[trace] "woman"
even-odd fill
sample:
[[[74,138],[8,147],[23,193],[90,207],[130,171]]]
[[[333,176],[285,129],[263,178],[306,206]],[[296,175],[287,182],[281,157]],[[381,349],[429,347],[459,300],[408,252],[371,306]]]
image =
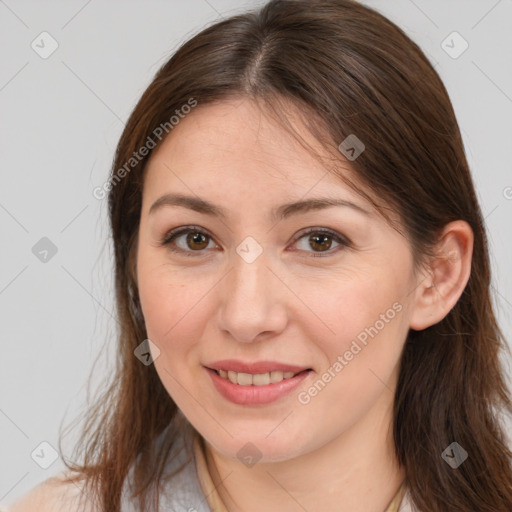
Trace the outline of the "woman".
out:
[[[491,306],[488,250],[483,222],[452,106],[441,80],[421,51],[398,27],[373,10],[349,0],[271,1],[260,11],[222,20],[191,39],[161,68],[132,113],[118,146],[108,193],[116,266],[116,297],[121,327],[117,373],[87,420],[81,447],[83,464],[69,464],[70,473],[44,483],[11,510],[181,510],[249,511],[258,510],[415,511],[512,511],[511,453],[504,438],[499,412],[512,409],[498,357],[504,343]]]

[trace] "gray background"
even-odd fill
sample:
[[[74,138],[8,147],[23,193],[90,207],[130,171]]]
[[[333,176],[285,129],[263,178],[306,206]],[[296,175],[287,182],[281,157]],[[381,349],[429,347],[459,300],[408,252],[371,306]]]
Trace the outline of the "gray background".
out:
[[[113,362],[116,322],[113,318],[112,261],[106,212],[106,199],[96,200],[91,192],[106,181],[116,145],[127,116],[161,64],[165,62],[178,45],[209,23],[262,1],[243,2],[232,0],[144,1],[0,1],[0,114],[3,125],[0,138],[1,164],[0,213],[1,241],[0,262],[1,359],[0,444],[0,502],[12,502],[36,484],[65,468],[60,458],[46,469],[39,466],[51,462],[52,449],[39,443],[46,442],[57,449],[59,428],[70,424],[87,403],[87,381],[96,359],[97,363],[92,376],[92,391]],[[491,249],[498,318],[509,341],[512,337],[512,275],[510,263],[512,240],[510,225],[512,206],[512,122],[512,2],[508,0],[447,1],[443,0],[375,0],[364,2],[378,9],[401,27],[424,49],[445,83],[454,104],[487,225]],[[467,50],[454,60],[440,45],[455,30],[470,44]],[[43,263],[31,249],[45,236],[56,246],[57,252]],[[51,42],[38,36],[47,30],[60,46],[45,60],[31,48],[32,41],[48,50]],[[79,432],[73,429],[63,437],[63,450],[68,457]],[[460,50],[462,41],[451,38],[452,52]]]

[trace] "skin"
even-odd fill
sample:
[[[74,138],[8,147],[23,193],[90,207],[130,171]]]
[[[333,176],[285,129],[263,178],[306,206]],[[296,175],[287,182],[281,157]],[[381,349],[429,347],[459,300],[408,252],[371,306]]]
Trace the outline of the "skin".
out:
[[[414,272],[410,242],[386,223],[370,204],[330,173],[286,132],[246,98],[198,107],[178,124],[154,152],[146,170],[137,251],[137,280],[148,336],[161,351],[154,364],[166,390],[206,442],[208,468],[228,511],[296,510],[384,511],[406,476],[396,461],[392,436],[392,409],[398,374],[398,365],[409,328],[422,329],[441,320],[458,300],[469,277],[473,236],[468,225],[460,220],[447,225],[440,238],[439,257],[424,271]],[[298,389],[270,404],[254,406],[235,405],[219,395],[203,365],[226,357],[246,361],[273,360],[314,369]],[[298,394],[309,389],[350,347],[357,335],[374,324],[397,302],[402,308],[307,405],[299,402]],[[369,211],[367,216],[352,208],[337,206],[298,214],[278,222],[270,218],[270,210],[283,204],[314,197],[344,198]],[[167,192],[198,196],[226,210],[225,220],[180,206],[165,206],[149,214],[150,205]],[[190,225],[201,227],[208,237],[187,243],[186,233],[173,243],[184,252],[178,254],[160,242],[171,229]],[[315,246],[302,232],[309,227],[330,229],[351,240],[348,247],[341,246],[331,237]],[[264,251],[249,264],[235,250],[250,235]],[[249,441],[262,453],[258,463],[248,468],[237,457],[237,452]],[[296,130],[318,150],[322,149],[295,117]],[[351,176],[350,163],[340,153],[338,167]]]

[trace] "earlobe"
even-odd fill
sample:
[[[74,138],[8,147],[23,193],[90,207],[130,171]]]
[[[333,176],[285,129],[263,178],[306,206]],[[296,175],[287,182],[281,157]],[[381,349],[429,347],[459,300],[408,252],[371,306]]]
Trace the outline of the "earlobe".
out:
[[[413,309],[410,320],[410,328],[416,330],[422,330],[441,321],[457,303],[465,288],[470,276],[474,237],[472,229],[466,221],[458,220],[446,225],[442,231],[436,249],[437,256],[430,262],[425,275],[421,276],[415,294]]]

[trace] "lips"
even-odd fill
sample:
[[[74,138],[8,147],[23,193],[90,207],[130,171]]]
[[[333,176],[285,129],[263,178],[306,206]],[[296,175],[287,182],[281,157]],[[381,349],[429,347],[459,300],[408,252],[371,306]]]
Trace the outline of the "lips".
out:
[[[236,373],[231,370],[227,373],[237,375],[237,384],[219,374],[225,370],[214,370],[205,367],[205,370],[210,377],[212,383],[219,394],[234,404],[248,406],[262,406],[290,396],[294,390],[306,380],[314,372],[309,370],[304,370],[286,379],[276,382],[267,384],[265,381],[254,382],[248,383],[247,379],[254,379],[254,375],[257,375],[256,380],[263,378],[262,374],[252,374]],[[242,376],[243,382],[238,382],[239,376]],[[283,372],[277,371],[276,373],[283,375]]]
[[[279,371],[284,373],[289,372],[296,374],[312,368],[305,366],[292,365],[273,361],[263,361],[248,363],[233,359],[216,361],[205,365],[206,367],[216,371],[221,370],[228,372],[230,371],[238,373],[255,374],[263,374],[275,371]]]
[[[263,361],[250,363],[234,360],[222,360],[204,366],[212,380],[214,386],[223,397],[236,404],[245,405],[264,405],[279,399],[290,393],[312,373],[312,369],[302,366],[292,365],[271,361]]]

